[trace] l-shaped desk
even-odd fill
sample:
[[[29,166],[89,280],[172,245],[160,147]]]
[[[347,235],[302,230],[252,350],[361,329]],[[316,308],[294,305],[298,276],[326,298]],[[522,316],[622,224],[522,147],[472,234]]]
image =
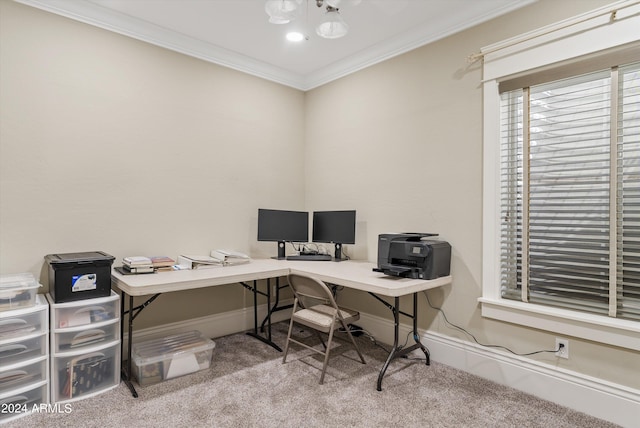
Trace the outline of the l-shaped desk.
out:
[[[124,329],[125,315],[128,315],[128,335],[127,364],[122,366],[126,372],[123,376],[133,395],[138,396],[131,382],[133,321],[140,311],[163,293],[180,291],[238,283],[254,293],[254,329],[250,334],[279,350],[278,346],[271,341],[271,279],[278,280],[290,273],[295,273],[312,276],[327,283],[367,292],[390,309],[394,317],[394,345],[378,376],[377,391],[381,391],[382,379],[391,361],[419,348],[425,353],[427,366],[430,362],[428,350],[420,341],[417,329],[417,293],[442,286],[452,283],[452,277],[448,276],[430,280],[411,279],[391,277],[373,271],[375,264],[366,262],[350,261],[337,262],[329,261],[293,261],[269,259],[253,259],[250,263],[203,269],[174,271],[137,275],[124,275],[112,270],[112,282],[122,293],[122,329]],[[412,319],[414,344],[408,347],[399,347],[399,318],[401,314]],[[266,296],[268,309],[266,337],[260,335],[258,330],[257,295]],[[400,310],[399,297],[413,294],[413,313],[408,313]],[[133,298],[139,296],[152,296],[141,305],[134,307]],[[258,289],[258,280],[267,280],[266,293]],[[378,296],[394,297],[394,305],[389,303]]]

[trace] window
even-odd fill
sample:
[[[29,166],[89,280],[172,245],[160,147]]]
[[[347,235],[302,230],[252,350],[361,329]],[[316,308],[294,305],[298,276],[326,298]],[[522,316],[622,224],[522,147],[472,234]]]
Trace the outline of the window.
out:
[[[640,272],[639,103],[638,82],[640,58],[640,2],[636,0],[621,1],[484,48],[471,58],[483,58],[483,262],[481,308],[483,317],[640,351]]]
[[[501,297],[632,320],[640,320],[640,62],[606,70],[501,92],[500,105]]]

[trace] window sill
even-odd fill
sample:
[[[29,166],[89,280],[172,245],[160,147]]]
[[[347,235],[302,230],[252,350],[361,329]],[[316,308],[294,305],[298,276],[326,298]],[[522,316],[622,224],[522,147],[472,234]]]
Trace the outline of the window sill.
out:
[[[615,319],[602,316],[587,314],[556,308],[547,307],[539,305],[502,299],[478,298],[481,305],[483,317],[489,318],[575,337],[581,338],[600,343],[640,351],[640,322]]]

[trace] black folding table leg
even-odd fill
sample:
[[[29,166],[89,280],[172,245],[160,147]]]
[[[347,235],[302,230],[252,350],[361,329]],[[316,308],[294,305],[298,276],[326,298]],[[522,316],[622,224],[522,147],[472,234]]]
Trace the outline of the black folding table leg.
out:
[[[419,334],[417,328],[417,293],[413,293],[413,338],[416,343],[424,353],[426,358],[426,365],[430,365],[430,354],[427,348],[421,343]]]
[[[281,287],[280,285],[279,278],[276,278],[275,295],[275,300],[273,304],[268,311],[267,315],[266,315],[261,324],[260,329],[261,332],[264,332],[264,327],[267,322],[271,320],[271,315],[275,312],[288,309],[293,308],[293,304],[283,305],[285,306],[279,306],[280,295],[280,291]],[[282,287],[289,286],[286,285]]]
[[[394,343],[392,348],[379,374],[377,382],[377,390],[381,391],[382,380],[387,369],[391,361],[396,358],[396,354],[399,349],[398,347],[399,335],[399,297],[394,297],[394,306],[392,310],[394,317]]]
[[[258,304],[257,299],[257,295],[260,294],[266,296],[267,300],[267,307],[270,308],[271,304],[270,282],[268,278],[267,283],[267,292],[265,293],[259,291],[257,287],[257,280],[253,280],[253,287],[241,282],[240,284],[253,292],[254,298],[254,326],[253,331],[247,332],[247,334],[267,344],[280,352],[282,352],[281,348],[271,340],[271,321],[270,314],[268,314],[267,330],[268,328],[267,337],[260,336],[258,329],[258,321],[257,308]]]
[[[132,346],[133,316],[133,296],[129,296],[128,309],[128,340],[127,359],[126,376],[124,379],[124,381],[127,386],[135,399],[138,395],[131,381],[132,369]],[[124,311],[124,301],[121,302]],[[123,320],[121,317],[121,323]],[[123,339],[121,335],[121,340]],[[124,291],[123,294],[124,297]]]
[[[126,366],[122,363],[121,372],[121,377],[130,390],[134,398],[139,397],[131,381],[132,375],[132,366],[133,320],[139,315],[141,311],[153,302],[157,298],[162,294],[158,293],[148,299],[142,304],[134,308],[134,300],[133,296],[129,296],[128,301],[128,307],[126,312],[124,308],[125,298],[126,293],[122,292],[121,313],[121,359],[124,360],[123,355],[123,329],[124,315],[128,313],[128,337],[127,360]]]
[[[405,356],[416,349],[421,349],[424,353],[426,357],[426,364],[430,365],[430,355],[428,349],[421,343],[417,326],[417,293],[413,293],[413,313],[409,314],[400,310],[399,301],[399,297],[395,297],[393,306],[374,294],[368,293],[386,306],[392,311],[394,318],[394,344],[379,374],[377,382],[377,390],[381,392],[382,380],[392,360]],[[413,334],[414,344],[407,347],[398,346],[399,338],[399,329],[400,325],[399,320],[400,314],[412,318]]]

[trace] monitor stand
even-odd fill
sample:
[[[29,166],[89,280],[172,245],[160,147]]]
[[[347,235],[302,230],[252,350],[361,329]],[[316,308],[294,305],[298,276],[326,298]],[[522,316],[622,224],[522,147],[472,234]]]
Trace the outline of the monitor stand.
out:
[[[272,257],[272,259],[282,260],[286,259],[285,253],[286,251],[285,252],[286,245],[285,247],[286,242],[284,241],[279,241],[277,242],[278,248],[277,253],[277,257]]]
[[[335,243],[334,259],[333,260],[337,262],[343,261],[342,260],[342,244],[340,243]]]

